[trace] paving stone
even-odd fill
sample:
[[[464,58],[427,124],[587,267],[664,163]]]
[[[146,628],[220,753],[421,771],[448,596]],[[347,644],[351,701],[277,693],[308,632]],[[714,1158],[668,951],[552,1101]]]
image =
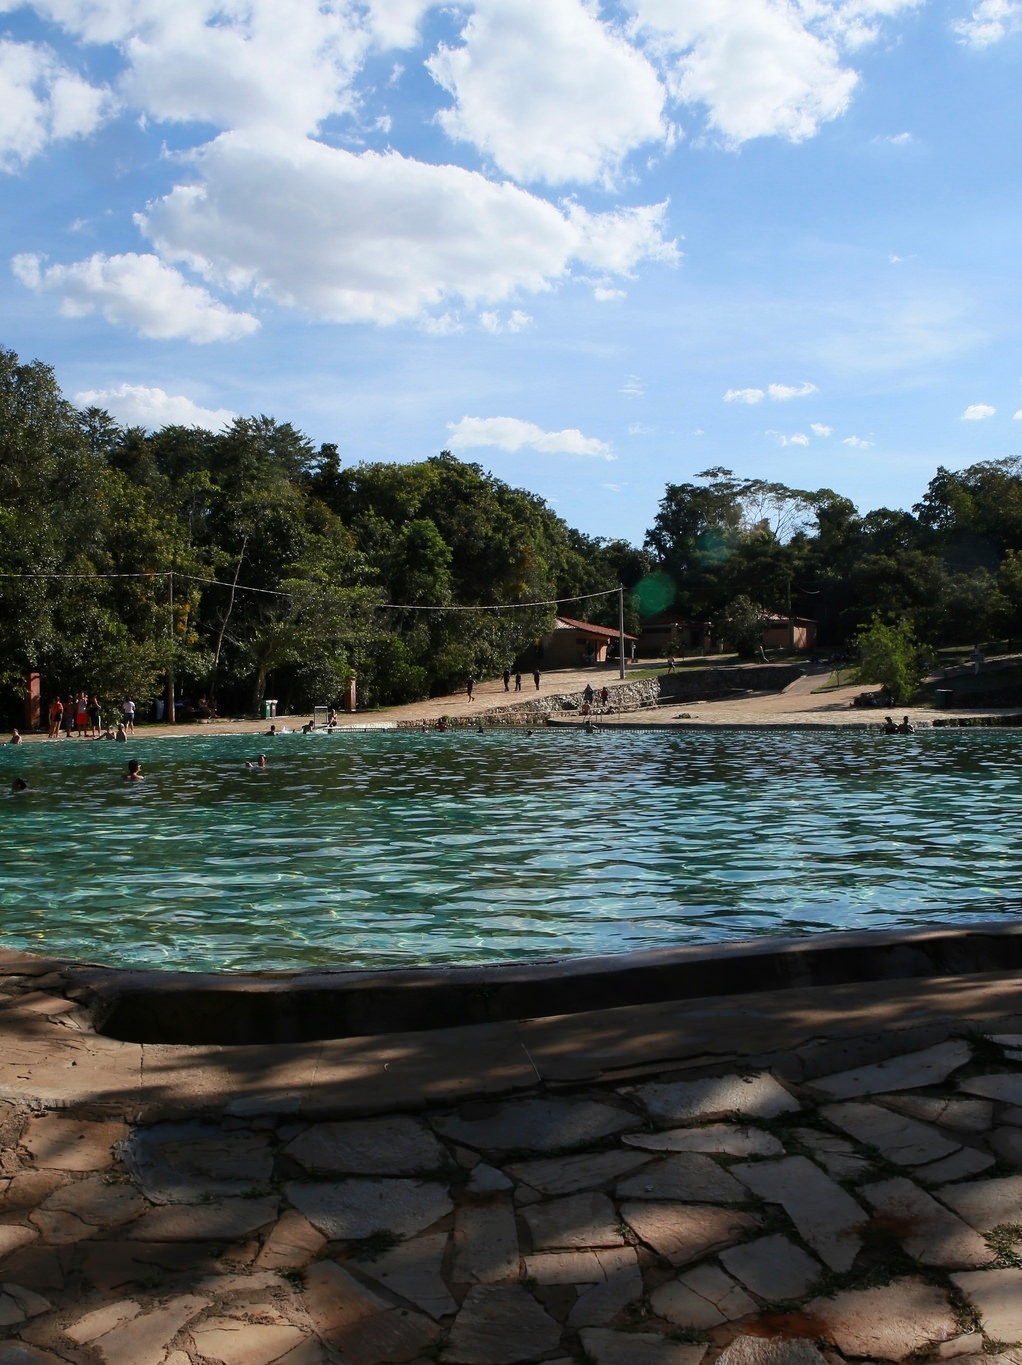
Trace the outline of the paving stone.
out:
[[[213,1203],[197,1205],[159,1205],[129,1226],[126,1232],[127,1238],[150,1242],[167,1241],[234,1241],[276,1221],[279,1205],[277,1196],[261,1199],[224,1199]]]
[[[1022,1175],[972,1182],[967,1182],[940,1187],[935,1193],[942,1202],[948,1205],[978,1232],[987,1232],[1001,1224],[1015,1224],[1022,1221]]]
[[[640,1120],[634,1115],[615,1107],[593,1101],[537,1098],[503,1103],[495,1106],[491,1116],[476,1118],[446,1117],[435,1120],[433,1126],[444,1136],[480,1150],[552,1151],[587,1145],[609,1136],[640,1127]]]
[[[690,1206],[641,1202],[623,1204],[620,1210],[622,1218],[641,1240],[674,1266],[679,1267],[739,1242],[760,1226],[760,1219],[754,1213],[704,1206]]]
[[[768,1119],[799,1111],[800,1106],[793,1096],[767,1072],[743,1077],[735,1074],[686,1082],[652,1083],[636,1087],[634,1093],[655,1120],[662,1123],[693,1121],[705,1118],[724,1117],[732,1113]]]
[[[32,1284],[38,1291],[59,1292],[65,1287],[68,1275],[73,1268],[74,1254],[77,1249],[62,1247],[46,1247],[37,1242],[14,1253],[3,1262],[3,1277],[19,1283]]]
[[[561,1335],[559,1326],[521,1285],[499,1286],[477,1285],[469,1290],[453,1325],[449,1342],[440,1359],[455,1365],[515,1365],[540,1358],[558,1347]]]
[[[723,1251],[719,1258],[726,1270],[751,1292],[768,1301],[790,1300],[802,1297],[822,1273],[822,1267],[817,1261],[783,1235],[775,1234]]]
[[[484,1283],[494,1284],[517,1280],[519,1273],[519,1249],[515,1210],[511,1198],[502,1194],[483,1204],[463,1203],[456,1208],[454,1227],[454,1258],[451,1275],[453,1281],[461,1284]]]
[[[70,1171],[98,1171],[106,1169],[114,1162],[113,1147],[128,1134],[128,1127],[120,1122],[84,1121],[56,1114],[46,1114],[29,1119],[22,1136],[22,1144],[32,1155],[39,1167]]]
[[[334,1262],[322,1261],[312,1266],[307,1273],[303,1293],[303,1299],[310,1317],[318,1332],[325,1336],[339,1329],[348,1327],[389,1309],[391,1305]]]
[[[83,1180],[62,1185],[41,1204],[41,1210],[71,1213],[93,1228],[121,1226],[142,1214],[148,1206],[131,1185],[122,1183],[111,1183],[100,1177],[89,1177]]]
[[[619,1199],[633,1199],[674,1200],[695,1202],[722,1203],[744,1202],[747,1197],[744,1187],[708,1156],[697,1153],[682,1152],[674,1154],[645,1166],[639,1173],[622,1180],[617,1185],[616,1194]]]
[[[978,1233],[908,1179],[898,1177],[862,1187],[860,1193],[875,1212],[873,1223],[889,1229],[908,1253],[921,1263],[945,1268],[982,1266],[990,1263],[996,1257]]]
[[[216,1270],[219,1264],[215,1247],[201,1242],[151,1243],[112,1241],[96,1241],[81,1244],[82,1275],[87,1283],[104,1293],[118,1293],[130,1286],[142,1284],[169,1276],[187,1274],[191,1277],[202,1272]]]
[[[693,1344],[674,1342],[650,1333],[628,1333],[596,1328],[582,1329],[581,1339],[587,1358],[595,1365],[699,1365],[708,1350],[707,1344]],[[805,1365],[816,1365],[808,1361]]]
[[[139,1302],[128,1299],[105,1305],[88,1313],[74,1321],[64,1329],[64,1334],[78,1344],[83,1344],[103,1335],[124,1323],[138,1316],[141,1306]]]
[[[36,1240],[39,1235],[38,1229],[32,1226],[19,1224],[0,1225],[0,1260],[4,1259],[14,1252]]]
[[[825,1169],[827,1173],[838,1180],[856,1180],[865,1178],[874,1170],[874,1162],[860,1154],[852,1143],[834,1134],[822,1133],[812,1129],[800,1128],[792,1130],[792,1136],[811,1151],[814,1161]]]
[[[125,1164],[148,1199],[156,1203],[194,1203],[211,1195],[239,1195],[268,1182],[272,1175],[274,1157],[270,1134],[241,1131],[226,1131],[217,1125],[205,1123],[160,1123],[144,1128],[135,1128],[119,1149]]]
[[[863,1096],[940,1084],[952,1073],[972,1060],[972,1050],[964,1040],[949,1040],[932,1047],[816,1079],[809,1083],[809,1089],[833,1100],[851,1099]]]
[[[484,1162],[480,1161],[471,1169],[471,1173],[464,1192],[469,1195],[477,1195],[500,1192],[512,1189],[514,1182],[500,1170]]]
[[[25,1169],[20,1171],[11,1178],[0,1200],[0,1208],[5,1216],[24,1209],[35,1208],[51,1194],[70,1180],[72,1176],[62,1171]]]
[[[286,1188],[287,1199],[330,1239],[359,1240],[379,1231],[387,1230],[403,1236],[412,1236],[451,1212],[453,1205],[446,1187],[437,1183],[398,1178],[355,1179],[338,1182],[289,1182]]]
[[[963,1098],[955,1096],[948,1097],[909,1095],[884,1095],[884,1104],[909,1116],[959,1132],[986,1133],[993,1124],[993,1103],[988,1100]]]
[[[978,1311],[984,1333],[990,1339],[1009,1344],[1022,1343],[1022,1268],[1008,1268],[963,1272],[951,1276],[952,1280]]]
[[[185,1295],[174,1299],[165,1306],[140,1315],[116,1327],[90,1343],[105,1365],[139,1365],[143,1362],[162,1360],[169,1342],[179,1331],[208,1306],[208,1300],[196,1295]]]
[[[878,1149],[888,1160],[900,1165],[916,1165],[941,1159],[958,1151],[961,1144],[948,1138],[932,1127],[907,1116],[895,1113],[878,1104],[852,1101],[824,1106],[820,1112],[825,1119],[860,1141]]]
[[[718,1267],[711,1265],[704,1265],[682,1274],[675,1280],[658,1287],[650,1296],[653,1309],[656,1314],[679,1326],[701,1329],[708,1329],[730,1321],[736,1320],[756,1311],[757,1304],[734,1280]]]
[[[684,1128],[654,1133],[627,1134],[621,1139],[627,1145],[650,1151],[695,1152],[712,1153],[737,1157],[767,1157],[783,1155],[783,1146],[776,1137],[760,1129],[723,1123],[712,1123],[699,1128]]]
[[[42,1210],[37,1210],[29,1215],[30,1222],[39,1229],[42,1240],[50,1245],[71,1245],[95,1235],[96,1227],[85,1223],[74,1215],[61,1212],[49,1212]]]
[[[963,1356],[983,1353],[984,1339],[981,1332],[976,1331],[963,1334],[938,1344],[933,1353],[935,1359],[944,1360],[956,1359]]]
[[[310,1223],[306,1217],[296,1210],[289,1209],[284,1212],[271,1230],[255,1262],[257,1269],[274,1270],[304,1267],[318,1257],[326,1243],[324,1235]]]
[[[956,1322],[943,1291],[916,1278],[905,1278],[879,1288],[845,1292],[831,1297],[814,1299],[806,1307],[806,1312],[821,1323],[826,1336],[845,1356],[861,1356],[897,1361],[921,1350],[930,1343],[949,1339],[959,1334]]]
[[[957,1152],[941,1160],[913,1167],[914,1175],[932,1186],[965,1179],[970,1176],[977,1175],[995,1164],[995,1159],[990,1154],[971,1147],[964,1147]]]
[[[1022,1168],[1022,1129],[1012,1126],[998,1128],[991,1132],[988,1139],[992,1149],[1001,1160],[1018,1168]]]
[[[0,1365],[66,1365],[65,1359],[26,1343],[17,1341],[0,1342]]]
[[[780,1204],[791,1219],[802,1238],[832,1270],[841,1272],[850,1269],[861,1245],[858,1230],[866,1220],[863,1209],[838,1185],[807,1158],[795,1156],[780,1160],[736,1165],[730,1171],[758,1196],[768,1202]]]
[[[280,1358],[276,1365],[328,1365],[326,1353],[326,1349],[316,1337],[306,1337],[302,1343]],[[331,1353],[330,1362],[336,1362],[336,1355]],[[191,1361],[186,1364],[191,1365]]]
[[[1022,1105],[1022,1072],[997,1073],[969,1078],[960,1082],[959,1089],[969,1094],[991,1099],[1003,1103],[1014,1105]]]
[[[812,1342],[802,1339],[781,1339],[742,1335],[735,1338],[717,1358],[715,1365],[829,1365],[827,1358]]]
[[[309,1172],[367,1175],[407,1175],[436,1170],[445,1165],[448,1159],[446,1150],[424,1124],[410,1117],[396,1116],[380,1119],[316,1124],[295,1138],[286,1147],[285,1152]]]
[[[439,1327],[429,1319],[402,1308],[389,1308],[384,1311],[376,1313],[348,1327],[337,1328],[327,1334],[327,1342],[338,1350],[345,1365],[396,1365],[419,1358],[439,1335]]]
[[[573,1193],[601,1186],[629,1172],[642,1167],[652,1159],[646,1153],[631,1151],[612,1151],[558,1158],[551,1158],[515,1163],[504,1168],[515,1181],[522,1182],[545,1194],[553,1195]]]
[[[13,1299],[23,1313],[25,1318],[29,1319],[50,1311],[53,1306],[50,1301],[30,1288],[13,1282],[3,1282],[2,1287],[3,1293]]]
[[[526,1208],[521,1213],[531,1232],[533,1250],[578,1247],[603,1247],[624,1245],[624,1239],[619,1227],[619,1219],[613,1203],[603,1194],[591,1192],[566,1197]]]
[[[602,1281],[606,1276],[597,1250],[575,1250],[537,1253],[524,1258],[525,1275],[540,1285],[586,1285]],[[603,1254],[631,1251],[634,1260],[634,1251],[630,1248],[604,1249]]]
[[[442,1274],[444,1256],[448,1239],[447,1233],[442,1232],[433,1234],[428,1233],[402,1243],[392,1250],[360,1266],[362,1273],[422,1310],[435,1320],[457,1311],[457,1303],[450,1294]]]
[[[600,1249],[595,1254],[604,1271],[604,1278],[587,1288],[580,1289],[579,1296],[568,1317],[568,1326],[577,1329],[584,1327],[609,1325],[628,1304],[640,1298],[643,1292],[643,1282],[635,1250],[628,1248]]]
[[[990,1040],[1005,1050],[1007,1056],[1012,1060],[1019,1060],[1022,1056],[1022,1034],[1015,1033],[986,1034]]]
[[[306,1335],[297,1327],[284,1324],[249,1323],[235,1318],[226,1317],[207,1320],[201,1326],[192,1328],[189,1333],[196,1351],[205,1360],[221,1365],[270,1365],[302,1342]]]

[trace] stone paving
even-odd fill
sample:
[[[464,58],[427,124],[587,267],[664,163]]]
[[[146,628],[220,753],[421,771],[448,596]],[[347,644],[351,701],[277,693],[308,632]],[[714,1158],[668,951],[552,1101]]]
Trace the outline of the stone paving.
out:
[[[511,1365],[535,1361],[597,1365],[840,1365],[841,1361],[959,1360],[964,1365],[1022,1365],[1022,1063],[1017,1015],[1010,1032],[962,1030],[912,1048],[901,1035],[823,1045],[818,1037],[768,1066],[626,1076],[556,1090],[541,1084],[522,1094],[409,1105],[408,1111],[339,1119],[301,1117],[266,1105],[249,1117],[207,1112],[194,1118],[112,1118],[86,1106],[0,1102],[0,1365],[62,1361],[93,1365],[429,1365]],[[835,1055],[854,1065],[826,1070]]]

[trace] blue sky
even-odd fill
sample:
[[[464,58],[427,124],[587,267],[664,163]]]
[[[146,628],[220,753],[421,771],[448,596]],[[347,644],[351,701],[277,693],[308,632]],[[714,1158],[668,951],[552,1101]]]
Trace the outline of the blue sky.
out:
[[[442,6],[412,0],[46,0],[0,3],[0,345],[52,364],[69,399],[106,408],[124,424],[219,426],[233,416],[266,413],[339,446],[343,462],[422,459],[444,448],[542,496],[574,527],[640,543],[668,484],[715,465],[805,488],[832,487],[861,508],[912,506],[936,470],[1017,454],[1022,443],[1022,317],[1019,148],[1022,143],[1022,0],[485,0]]]

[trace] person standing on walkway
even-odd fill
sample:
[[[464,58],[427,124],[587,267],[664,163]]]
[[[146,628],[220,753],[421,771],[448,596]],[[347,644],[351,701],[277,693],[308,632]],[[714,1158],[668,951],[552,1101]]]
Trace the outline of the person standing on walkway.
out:
[[[536,690],[540,690],[540,684],[541,674],[537,667],[533,673],[533,678]]]
[[[504,692],[510,692],[510,678],[511,676],[509,667],[504,669],[503,676]]]
[[[474,677],[470,676],[468,677],[466,685],[467,697],[471,703],[474,699],[474,691],[475,681]]]
[[[519,693],[522,689],[522,675],[520,671],[516,671],[515,676],[515,686],[514,690]]]
[[[131,734],[134,732],[134,723],[136,707],[134,702],[129,696],[123,701],[122,714],[122,722],[125,732]]]
[[[62,726],[64,711],[63,703],[59,697],[56,697],[51,704],[49,712],[49,732],[48,737],[52,739],[59,737]]]

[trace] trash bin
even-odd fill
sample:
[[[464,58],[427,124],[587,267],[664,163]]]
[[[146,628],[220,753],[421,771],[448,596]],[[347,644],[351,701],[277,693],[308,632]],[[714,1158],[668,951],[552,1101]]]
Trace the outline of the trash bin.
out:
[[[953,691],[949,689],[939,689],[935,691],[936,705],[938,709],[949,709],[952,703]]]
[[[264,701],[264,719],[271,719],[276,718],[277,712],[277,699],[268,699]]]

